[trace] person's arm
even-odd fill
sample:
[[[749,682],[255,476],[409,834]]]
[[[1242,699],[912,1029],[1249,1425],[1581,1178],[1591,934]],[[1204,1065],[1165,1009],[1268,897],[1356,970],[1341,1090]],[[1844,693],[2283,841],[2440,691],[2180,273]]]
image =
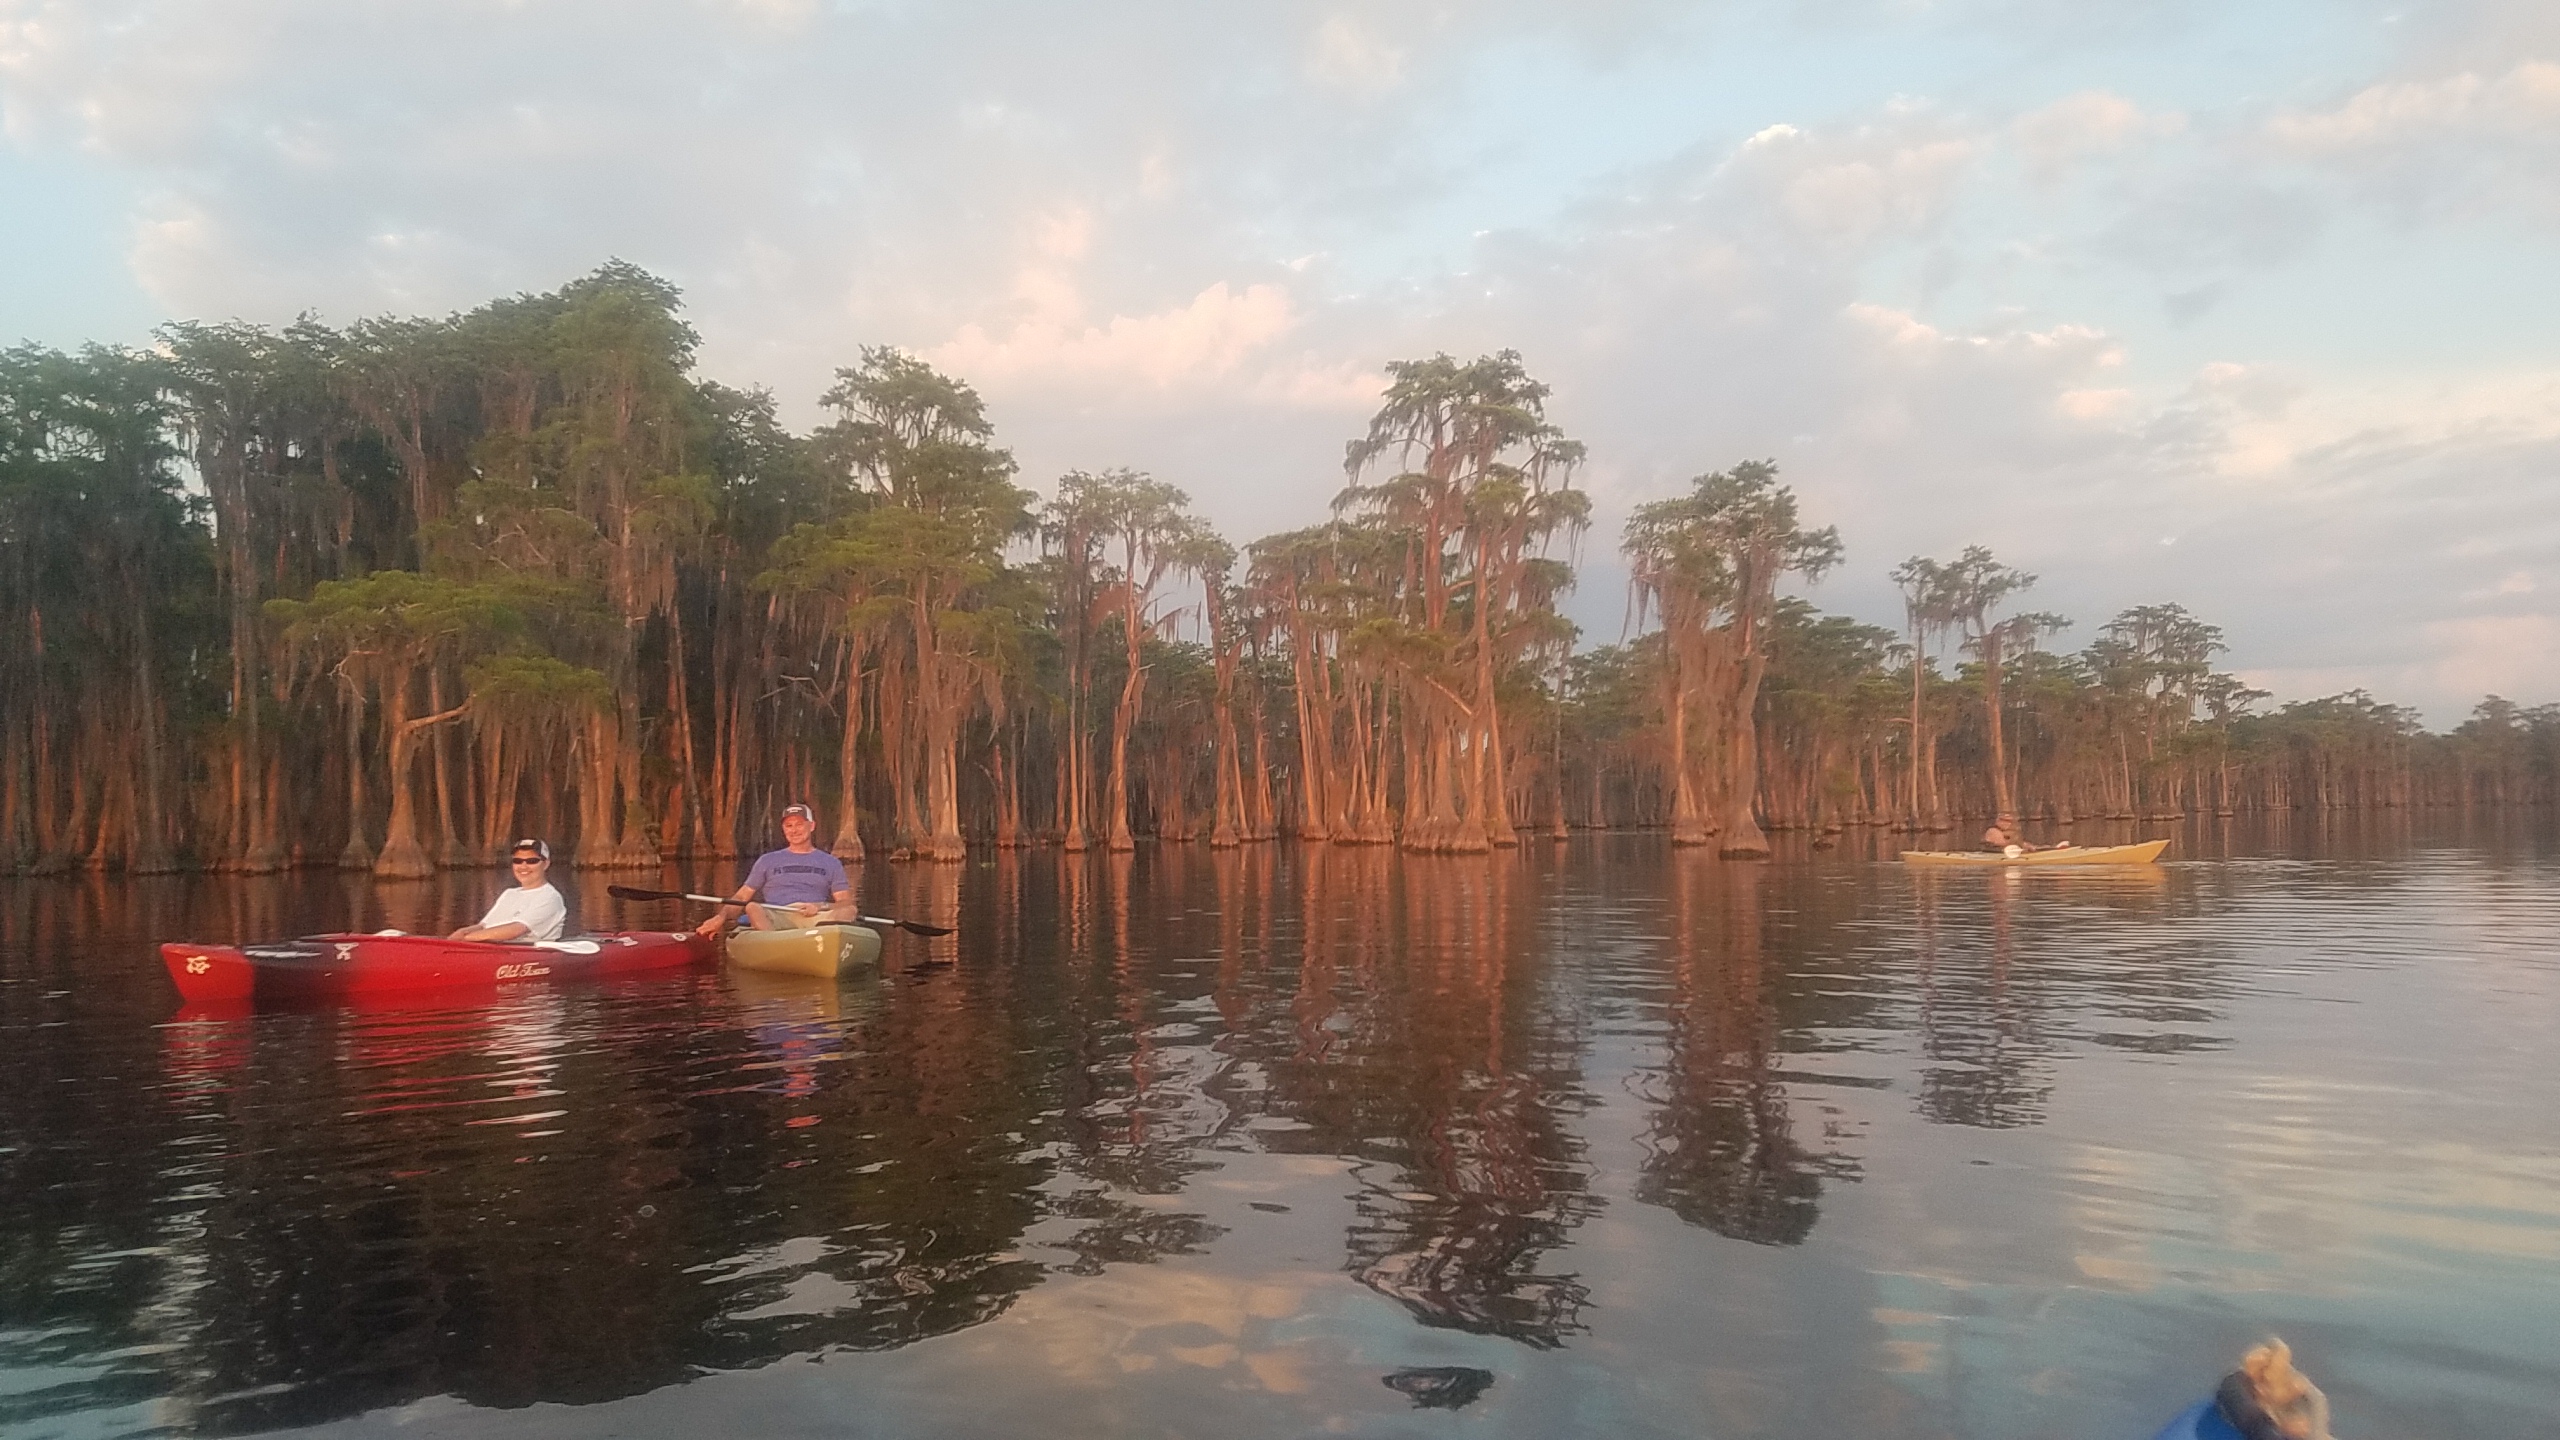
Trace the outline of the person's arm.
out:
[[[851,891],[846,885],[839,885],[834,890],[832,896],[833,903],[825,918],[843,922],[851,922],[859,917]]]
[[[755,897],[758,888],[751,875],[749,883],[743,885],[707,919],[697,929],[697,933],[708,936],[717,933],[743,912],[745,905]]]
[[[522,938],[531,932],[524,922],[516,921],[494,926],[469,928],[456,934],[453,938],[476,941],[508,941]]]
[[[530,937],[538,926],[549,926],[555,934],[566,909],[556,891],[545,885],[540,891],[510,890],[502,893],[478,925],[456,933],[454,938],[485,942],[506,942]]]
[[[524,925],[502,923],[499,918],[510,909],[506,892],[502,893],[476,925],[468,925],[451,932],[448,938],[457,940],[474,941],[512,938],[525,932]]]

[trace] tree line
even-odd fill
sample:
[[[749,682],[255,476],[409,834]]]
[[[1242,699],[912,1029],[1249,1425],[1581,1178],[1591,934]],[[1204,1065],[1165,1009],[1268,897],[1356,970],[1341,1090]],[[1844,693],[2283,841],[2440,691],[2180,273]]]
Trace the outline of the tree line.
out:
[[[1119,468],[1059,476],[1047,501],[1027,490],[974,389],[895,348],[864,348],[822,397],[823,424],[794,434],[769,395],[702,379],[675,288],[619,261],[550,293],[513,296],[446,318],[166,326],[153,347],[0,351],[0,871],[357,868],[400,877],[482,860],[520,832],[562,841],[584,867],[644,867],[755,846],[781,803],[816,800],[840,854],[956,861],[973,845],[1129,849],[1142,837],[1233,846],[1281,838],[1475,853],[1578,827],[1663,826],[1677,844],[1764,855],[1770,830],[1883,825],[1928,833],[1995,812],[2070,819],[2319,807],[2550,803],[2560,771],[2560,708],[2490,699],[2449,735],[2361,692],[2277,707],[2216,666],[2222,633],[2173,603],[2128,608],[2077,653],[2042,643],[2069,622],[2021,604],[2034,579],[1978,548],[1896,567],[1905,615],[1893,630],[1822,612],[1789,592],[1843,563],[1838,532],[1807,527],[1772,462],[1740,462],[1634,512],[1621,538],[1644,633],[1587,649],[1559,610],[1591,506],[1572,481],[1587,452],[1546,417],[1549,393],[1514,353],[1398,362],[1319,523],[1233,546],[1170,481]]]

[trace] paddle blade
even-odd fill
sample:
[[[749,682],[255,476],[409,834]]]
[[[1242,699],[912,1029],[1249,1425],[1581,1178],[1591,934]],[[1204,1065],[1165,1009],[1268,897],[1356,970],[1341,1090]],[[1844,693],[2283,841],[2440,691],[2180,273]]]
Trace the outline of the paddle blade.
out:
[[[647,889],[617,884],[607,886],[608,894],[615,898],[629,900],[657,900],[686,898],[682,893]]]
[[[913,934],[928,937],[941,937],[954,933],[951,928],[891,918],[865,915],[860,918],[862,923],[870,926],[901,929]]]

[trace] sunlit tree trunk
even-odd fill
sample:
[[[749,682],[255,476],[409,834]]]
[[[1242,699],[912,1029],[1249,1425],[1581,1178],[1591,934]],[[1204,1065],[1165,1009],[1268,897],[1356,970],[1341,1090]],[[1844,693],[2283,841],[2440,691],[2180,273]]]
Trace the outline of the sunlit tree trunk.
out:
[[[681,807],[680,823],[662,824],[661,839],[667,851],[688,856],[700,854],[708,845],[705,830],[706,807],[699,783],[701,763],[691,702],[692,687],[685,629],[679,608],[671,602],[665,615],[668,629],[668,679],[666,701],[671,722],[669,743],[677,760],[675,781],[669,788]]]
[[[462,798],[453,773],[454,734],[440,729],[427,738],[428,759],[434,787],[437,833],[433,864],[443,868],[454,868],[469,863],[470,857],[461,840]],[[429,708],[432,713],[444,710],[444,678],[441,666],[429,666]]]
[[[1276,809],[1272,783],[1273,770],[1268,745],[1268,734],[1262,695],[1257,691],[1252,719],[1255,765],[1249,838],[1258,841],[1274,839],[1277,835]]]
[[[1320,843],[1329,839],[1334,828],[1329,822],[1333,804],[1328,758],[1330,748],[1329,727],[1316,672],[1322,663],[1316,652],[1310,617],[1297,610],[1292,617],[1292,654],[1300,747],[1299,838]]]
[[[1672,844],[1681,847],[1696,847],[1711,843],[1713,835],[1696,781],[1696,767],[1691,754],[1690,716],[1693,687],[1686,651],[1696,642],[1678,634],[1665,633],[1666,645],[1674,650],[1666,672],[1667,766],[1672,789]]]
[[[914,619],[917,651],[917,689],[923,698],[928,836],[921,857],[950,864],[964,860],[966,853],[958,806],[958,733],[963,696],[951,661],[940,653],[933,617],[925,596],[930,593],[930,582],[918,585]]]
[[[1990,752],[1990,769],[1995,817],[2009,817],[2015,815],[2015,802],[2006,757],[2002,689],[2002,636],[1996,627],[1982,636],[1980,650],[1983,666],[1986,736]]]
[[[1767,660],[1753,632],[1756,617],[1746,616],[1735,623],[1742,631],[1739,641],[1745,652],[1736,668],[1739,676],[1731,694],[1725,719],[1726,809],[1719,855],[1725,858],[1765,858],[1771,851],[1757,819],[1756,808],[1760,785],[1756,704]]]
[[[384,846],[372,872],[381,878],[424,878],[436,869],[417,834],[417,773],[421,733],[464,715],[468,703],[414,718],[404,714],[413,682],[409,674],[395,670],[384,686],[384,726],[391,793],[391,809]]]
[[[1129,604],[1124,618],[1127,647],[1127,669],[1114,713],[1110,763],[1106,785],[1107,848],[1117,851],[1135,850],[1135,840],[1128,817],[1128,742],[1137,720],[1146,680],[1141,651],[1142,632],[1138,612],[1138,588],[1134,582],[1128,584]]]
[[[858,812],[857,761],[862,712],[860,675],[862,654],[858,643],[848,636],[841,644],[840,661],[843,672],[842,701],[843,706],[838,759],[838,828],[831,850],[847,865],[858,865],[865,859]]]
[[[367,809],[365,749],[362,743],[364,704],[361,688],[350,683],[346,688],[346,721],[345,743],[339,758],[346,771],[347,797],[347,839],[336,862],[342,870],[370,870],[376,855],[366,836]]]

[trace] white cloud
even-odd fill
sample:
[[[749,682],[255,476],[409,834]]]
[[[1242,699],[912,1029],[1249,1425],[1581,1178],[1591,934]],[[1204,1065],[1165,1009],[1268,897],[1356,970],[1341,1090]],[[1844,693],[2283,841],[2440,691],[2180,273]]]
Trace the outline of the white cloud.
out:
[[[2528,59],[2496,78],[2466,72],[2429,81],[2400,81],[2370,86],[2336,108],[2325,111],[2290,111],[2269,121],[2268,132],[2278,143],[2306,153],[2331,154],[2444,139],[2516,138],[2545,142],[2560,141],[2560,63]]]
[[[1288,296],[1277,286],[1257,283],[1237,290],[1222,280],[1178,308],[1141,316],[1117,315],[1098,325],[1080,325],[1055,313],[1024,321],[997,335],[976,324],[964,325],[952,340],[927,352],[933,363],[960,374],[999,383],[1037,376],[1076,386],[1135,382],[1157,387],[1217,381],[1295,325]],[[1043,295],[1043,308],[1054,306],[1071,315],[1079,308],[1065,292]]]
[[[1316,27],[1309,49],[1307,70],[1311,77],[1326,85],[1360,91],[1382,91],[1393,87],[1404,78],[1405,52],[1376,32],[1356,13],[1338,13],[1326,16]]]
[[[1794,240],[1840,251],[1858,250],[1880,240],[1925,229],[1942,215],[1980,149],[1980,138],[1922,111],[1844,130],[1810,130],[1788,123],[1761,129],[1730,154],[1716,172],[1715,183],[1729,199],[1762,207],[1788,228]]]
[[[2102,90],[2083,91],[2017,118],[2010,129],[2031,180],[2051,184],[2084,157],[2108,154],[2149,139],[2178,135],[2186,128],[2186,116],[2176,112],[2150,113],[2126,97]]]
[[[2494,74],[2467,71],[2421,80],[2396,80],[2366,87],[2332,108],[2291,110],[2270,117],[2263,133],[2272,152],[2329,173],[2353,192],[2382,201],[2404,215],[2521,211],[2560,222],[2560,63],[2533,57]]]

